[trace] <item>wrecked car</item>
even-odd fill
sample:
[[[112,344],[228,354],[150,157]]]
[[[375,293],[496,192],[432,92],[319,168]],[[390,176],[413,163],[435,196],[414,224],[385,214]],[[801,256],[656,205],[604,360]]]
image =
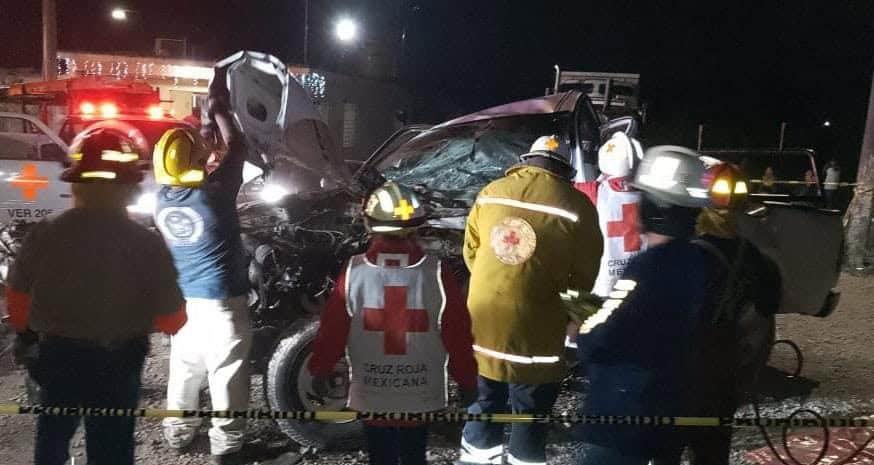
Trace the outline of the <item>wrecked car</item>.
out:
[[[503,174],[538,136],[555,132],[571,139],[575,166],[587,179],[596,176],[598,144],[615,131],[636,132],[636,123],[628,117],[605,122],[582,92],[572,91],[494,107],[432,127],[418,126],[399,131],[383,144],[353,176],[349,174],[326,127],[303,90],[288,75],[282,62],[266,55],[245,53],[224,61],[235,112],[252,150],[250,159],[263,173],[245,186],[241,195],[241,218],[252,259],[250,277],[253,287],[251,305],[257,335],[252,360],[264,375],[265,396],[271,408],[285,410],[343,409],[349,375],[341,361],[330,384],[316,387],[306,368],[310,346],[318,327],[318,313],[333,284],[332,279],[347,256],[363,251],[367,236],[359,215],[362,196],[389,178],[417,190],[429,206],[431,218],[421,233],[426,250],[448,260],[459,277],[466,282],[466,270],[460,257],[465,217],[480,188]],[[819,208],[810,191],[801,196],[790,194],[755,193],[739,230],[772,261],[780,276],[780,308],[751,312],[750,321],[745,322],[745,359],[753,367],[764,365],[774,337],[774,313],[795,313],[826,316],[836,307],[837,294],[832,290],[836,282],[842,238],[839,215]],[[280,428],[299,443],[312,446],[341,445],[357,440],[360,426],[355,423],[308,423],[280,421]],[[724,151],[708,153],[727,161],[743,161]],[[800,224],[815,232],[798,235]]]
[[[251,309],[257,337],[251,359],[264,376],[264,394],[272,410],[338,410],[344,408],[348,383],[347,367],[341,361],[329,385],[316,385],[306,369],[312,343],[318,328],[318,315],[342,261],[366,247],[366,233],[359,214],[364,194],[389,179],[413,187],[427,203],[431,218],[420,233],[426,250],[447,260],[464,283],[467,271],[460,256],[466,215],[480,189],[503,174],[539,135],[556,133],[571,140],[575,167],[589,180],[596,176],[598,145],[616,131],[634,134],[638,128],[632,117],[604,121],[583,92],[571,91],[494,107],[432,127],[414,126],[394,134],[353,175],[349,174],[326,127],[301,87],[290,77],[279,59],[245,51],[219,65],[227,75],[234,111],[251,147],[250,160],[262,172],[242,190],[240,214],[252,260],[249,274],[252,285]],[[765,364],[774,336],[774,313],[795,313],[826,316],[834,309],[838,295],[832,291],[837,279],[842,236],[839,216],[812,203],[808,192],[805,197],[756,195],[739,229],[773,261],[780,278],[780,303],[777,309],[752,309],[744,326],[744,358],[752,371]],[[360,425],[354,422],[340,423],[295,422],[278,421],[281,430],[302,445],[318,447],[350,445],[360,437]],[[724,152],[710,154],[734,162],[741,162]]]

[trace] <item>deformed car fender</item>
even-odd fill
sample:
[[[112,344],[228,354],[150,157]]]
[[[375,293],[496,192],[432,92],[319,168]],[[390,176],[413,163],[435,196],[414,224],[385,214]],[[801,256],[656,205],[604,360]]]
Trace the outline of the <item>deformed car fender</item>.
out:
[[[836,211],[821,209],[798,203],[782,202],[766,202],[741,217],[738,222],[738,234],[751,242],[776,265],[781,278],[780,300],[776,313],[794,313],[818,316],[826,316],[833,310],[837,300],[836,286],[840,271],[840,262],[843,240],[843,232],[840,213]]]

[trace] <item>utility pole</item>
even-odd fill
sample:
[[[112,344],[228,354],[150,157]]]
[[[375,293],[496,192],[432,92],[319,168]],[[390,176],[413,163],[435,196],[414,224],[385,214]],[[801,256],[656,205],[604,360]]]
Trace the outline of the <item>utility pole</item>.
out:
[[[43,80],[52,80],[57,78],[57,32],[56,9],[55,0],[42,0],[42,52],[43,56],[42,63],[42,70]]]
[[[309,0],[304,0],[304,30],[303,53],[303,62],[304,66],[309,66],[308,57],[309,25]]]
[[[697,150],[700,151],[702,147],[703,141],[704,124],[700,124],[699,123],[698,128],[698,129]]]
[[[779,141],[779,145],[778,146],[780,151],[784,150],[785,132],[786,132],[787,122],[783,121],[785,122],[781,122],[780,129]]]
[[[871,238],[872,203],[874,199],[874,76],[872,76],[872,87],[869,99],[867,118],[858,168],[857,181],[853,199],[846,213],[847,264],[851,271],[863,271],[866,267],[865,262],[869,255],[869,242]]]

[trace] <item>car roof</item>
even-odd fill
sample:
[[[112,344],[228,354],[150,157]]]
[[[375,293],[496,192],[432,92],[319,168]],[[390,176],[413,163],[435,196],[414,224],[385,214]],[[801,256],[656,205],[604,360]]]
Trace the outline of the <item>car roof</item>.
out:
[[[584,94],[577,90],[567,91],[536,98],[519,101],[489,108],[445,122],[434,128],[439,128],[478,121],[506,117],[536,114],[548,114],[573,111],[579,100]]]

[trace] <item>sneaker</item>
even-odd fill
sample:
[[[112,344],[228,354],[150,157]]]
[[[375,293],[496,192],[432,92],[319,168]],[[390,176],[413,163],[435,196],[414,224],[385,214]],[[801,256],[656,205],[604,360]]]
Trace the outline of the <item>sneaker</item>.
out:
[[[195,438],[198,429],[163,427],[163,435],[167,443],[168,447],[177,451],[181,452],[192,444]]]

